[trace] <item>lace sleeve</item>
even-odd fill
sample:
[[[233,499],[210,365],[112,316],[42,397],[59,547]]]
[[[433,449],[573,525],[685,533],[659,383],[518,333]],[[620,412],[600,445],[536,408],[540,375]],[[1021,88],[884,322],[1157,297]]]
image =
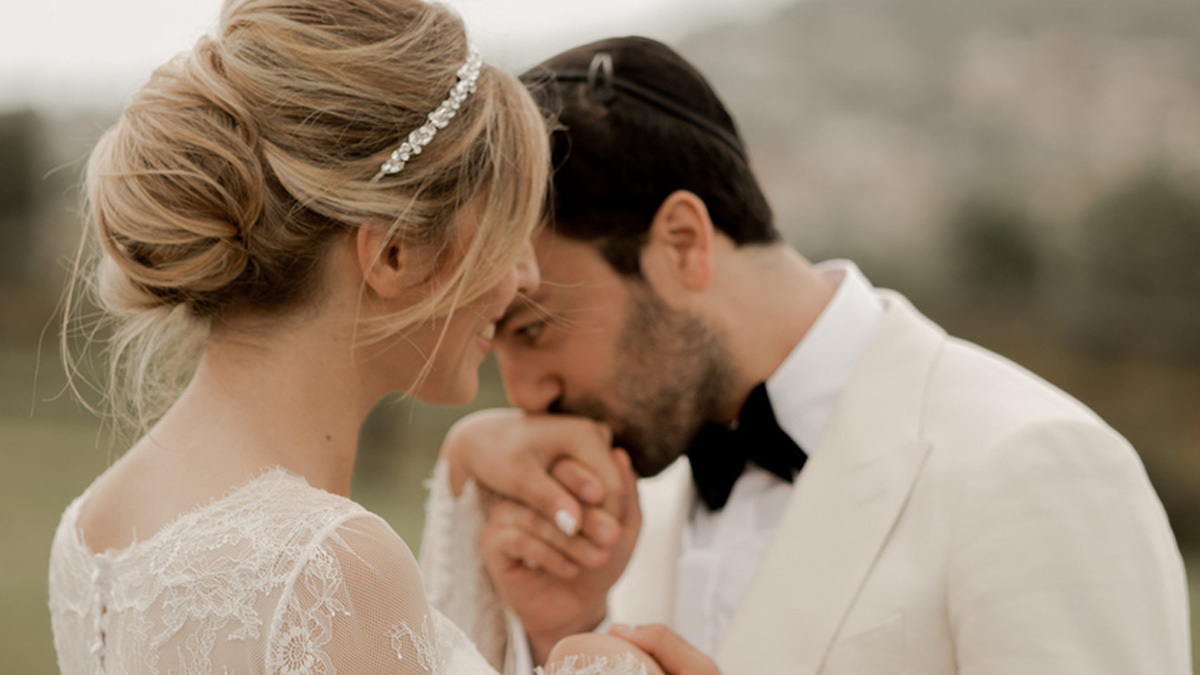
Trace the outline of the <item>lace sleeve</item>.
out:
[[[427,601],[417,564],[403,540],[379,517],[362,511],[330,526],[310,544],[282,590],[266,644],[266,672],[272,675],[394,674],[399,675],[497,675],[468,636]],[[646,672],[635,659],[579,656],[569,658],[553,671],[555,675],[637,675]]]
[[[494,673],[461,632],[430,607],[422,589],[418,567],[406,544],[383,520],[371,514],[359,514],[332,526],[316,540],[293,573],[281,596],[267,642],[266,671],[274,675],[329,675],[333,673],[423,675],[458,673]]]
[[[457,499],[452,495],[449,483],[449,469],[445,462],[439,462],[429,483],[430,491],[421,551],[421,566],[430,603],[460,627],[475,643],[482,654],[497,669],[502,668],[505,660],[507,637],[507,625],[504,607],[487,574],[479,547],[479,542],[485,519],[484,506],[474,483],[468,482]]]

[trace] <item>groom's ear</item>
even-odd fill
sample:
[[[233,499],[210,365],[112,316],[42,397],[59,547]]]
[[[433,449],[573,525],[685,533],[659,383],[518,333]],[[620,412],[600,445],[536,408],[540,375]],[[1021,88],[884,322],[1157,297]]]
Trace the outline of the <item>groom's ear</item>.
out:
[[[667,300],[676,292],[695,292],[707,289],[712,279],[715,231],[706,206],[702,199],[690,191],[678,190],[669,195],[658,209],[651,224],[641,256],[642,271],[655,290]]]

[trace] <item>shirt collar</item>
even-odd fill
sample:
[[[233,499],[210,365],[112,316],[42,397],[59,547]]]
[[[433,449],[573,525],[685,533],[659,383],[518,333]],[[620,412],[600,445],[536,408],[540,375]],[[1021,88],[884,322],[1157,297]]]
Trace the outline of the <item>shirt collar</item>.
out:
[[[781,428],[810,456],[817,447],[837,399],[861,354],[874,335],[883,318],[884,304],[855,263],[845,260],[832,260],[817,265],[816,270],[829,282],[838,285],[834,295],[813,324],[766,383],[773,410]]]

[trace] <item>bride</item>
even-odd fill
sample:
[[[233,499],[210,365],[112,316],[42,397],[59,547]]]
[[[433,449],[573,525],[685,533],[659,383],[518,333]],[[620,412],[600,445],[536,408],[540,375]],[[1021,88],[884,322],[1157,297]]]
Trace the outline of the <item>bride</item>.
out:
[[[493,666],[429,600],[410,549],[383,520],[348,499],[360,424],[379,397],[398,389],[435,404],[464,404],[477,392],[477,367],[489,350],[496,323],[515,294],[539,283],[528,240],[544,205],[549,156],[544,121],[519,81],[481,62],[452,13],[414,0],[227,0],[216,33],[155,72],[94,151],[87,170],[89,233],[103,248],[85,276],[110,321],[110,397],[121,417],[144,431],[139,441],[67,508],[53,542],[50,567],[50,610],[62,673],[486,673]],[[654,658],[615,636],[587,635],[559,643],[550,670],[596,673],[660,672]],[[472,552],[439,545],[430,552],[431,568],[469,564]],[[494,484],[485,466],[465,467],[469,479],[487,490],[521,490],[521,486]],[[450,509],[481,510],[476,491],[463,490]],[[442,466],[433,490],[450,490]]]

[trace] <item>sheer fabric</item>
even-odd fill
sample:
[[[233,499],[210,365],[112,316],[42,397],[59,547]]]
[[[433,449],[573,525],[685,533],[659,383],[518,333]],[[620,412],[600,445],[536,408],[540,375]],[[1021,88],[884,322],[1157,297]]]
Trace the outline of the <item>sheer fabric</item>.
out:
[[[411,550],[383,520],[352,501],[309,486],[303,478],[275,468],[219,499],[185,513],[151,537],[122,550],[95,554],[84,545],[76,521],[87,491],[67,508],[53,541],[50,570],[50,609],[60,669],[64,675],[127,673],[203,675],[233,673],[307,674],[372,673],[469,675],[495,672],[466,635],[428,602]],[[585,663],[566,672],[631,673],[641,670],[628,660],[619,664]],[[459,511],[479,508],[476,502],[466,498],[451,506]],[[482,522],[477,512],[467,521]]]

